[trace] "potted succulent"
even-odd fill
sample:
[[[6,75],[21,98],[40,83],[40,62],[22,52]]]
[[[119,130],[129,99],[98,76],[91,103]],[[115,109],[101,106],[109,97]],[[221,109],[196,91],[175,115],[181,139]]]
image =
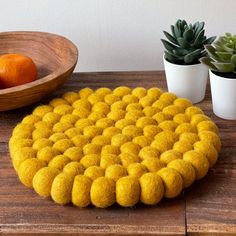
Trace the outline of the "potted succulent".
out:
[[[225,119],[236,120],[236,36],[226,32],[225,36],[219,37],[217,41],[212,45],[206,45],[205,47],[209,56],[200,59],[201,62],[209,67],[210,71],[210,79],[213,108],[214,113],[218,116]]]
[[[168,91],[176,94],[180,97],[185,97],[189,99],[194,103],[200,102],[204,99],[205,95],[206,86],[208,75],[208,69],[205,65],[200,63],[199,60],[202,57],[206,55],[206,51],[204,47],[205,44],[210,44],[214,41],[216,37],[212,37],[208,38],[205,35],[204,22],[197,22],[193,24],[189,24],[184,20],[178,20],[175,25],[171,25],[171,33],[163,31],[165,35],[168,40],[162,39],[161,40],[165,48],[163,60],[164,60],[165,72],[167,81]]]

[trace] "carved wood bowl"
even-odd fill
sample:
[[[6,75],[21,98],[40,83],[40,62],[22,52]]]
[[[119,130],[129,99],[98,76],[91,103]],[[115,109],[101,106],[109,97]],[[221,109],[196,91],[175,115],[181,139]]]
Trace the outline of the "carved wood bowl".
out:
[[[66,81],[73,71],[76,65],[78,57],[78,51],[76,46],[69,40],[61,36],[49,33],[41,32],[20,31],[18,32],[6,32],[0,33],[0,54],[15,53],[20,53],[32,58],[36,65],[38,70],[38,75],[36,80],[26,84],[5,89],[0,89],[0,111],[4,111],[22,107],[36,102],[60,87]]]

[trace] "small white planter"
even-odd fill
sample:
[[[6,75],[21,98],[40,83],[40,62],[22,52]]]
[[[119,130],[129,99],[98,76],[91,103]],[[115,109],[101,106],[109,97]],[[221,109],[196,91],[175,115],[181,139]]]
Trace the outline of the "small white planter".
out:
[[[166,78],[167,81],[168,91],[171,92],[175,93],[178,97],[184,97],[190,100],[194,103],[197,103],[203,100],[205,96],[206,87],[208,76],[208,67],[200,63],[199,64],[189,65],[179,65],[168,62],[163,56]]]
[[[215,74],[210,71],[210,79],[211,89],[213,108],[213,112],[218,116],[224,119],[232,120],[236,120],[236,78],[234,79],[222,77]]]

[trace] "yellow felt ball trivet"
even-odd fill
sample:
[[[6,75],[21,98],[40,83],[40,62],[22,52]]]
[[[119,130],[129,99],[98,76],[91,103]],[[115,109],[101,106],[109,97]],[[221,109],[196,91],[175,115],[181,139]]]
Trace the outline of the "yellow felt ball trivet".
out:
[[[150,205],[155,205],[164,197],[171,198],[176,197],[183,189],[188,187],[196,180],[202,179],[216,162],[221,148],[221,143],[218,128],[210,118],[204,114],[202,110],[184,98],[179,98],[174,94],[154,87],[150,88],[137,87],[132,89],[126,86],[121,86],[113,89],[102,87],[96,89],[84,88],[79,91],[68,91],[60,97],[52,99],[48,105],[41,105],[35,108],[32,113],[24,117],[13,130],[9,142],[9,150],[13,166],[16,171],[21,182],[28,187],[33,188],[41,197],[51,197],[53,201],[62,205],[72,203],[76,206],[83,207],[93,205],[99,208],[109,207],[116,202],[122,207],[131,207],[139,202]]]

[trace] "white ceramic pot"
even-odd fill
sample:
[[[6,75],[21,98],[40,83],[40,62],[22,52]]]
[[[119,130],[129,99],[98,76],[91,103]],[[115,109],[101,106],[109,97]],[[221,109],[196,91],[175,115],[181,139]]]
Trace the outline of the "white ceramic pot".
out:
[[[206,87],[208,76],[208,67],[200,63],[199,64],[189,65],[182,65],[174,64],[169,62],[163,57],[165,69],[166,79],[167,81],[168,91],[171,92],[175,93],[178,97],[184,97],[190,100],[194,103],[197,103],[203,100],[205,96]]]
[[[213,108],[213,112],[218,116],[224,119],[232,120],[236,120],[236,78],[234,79],[222,77],[215,74],[210,71],[210,79],[211,89]]]

